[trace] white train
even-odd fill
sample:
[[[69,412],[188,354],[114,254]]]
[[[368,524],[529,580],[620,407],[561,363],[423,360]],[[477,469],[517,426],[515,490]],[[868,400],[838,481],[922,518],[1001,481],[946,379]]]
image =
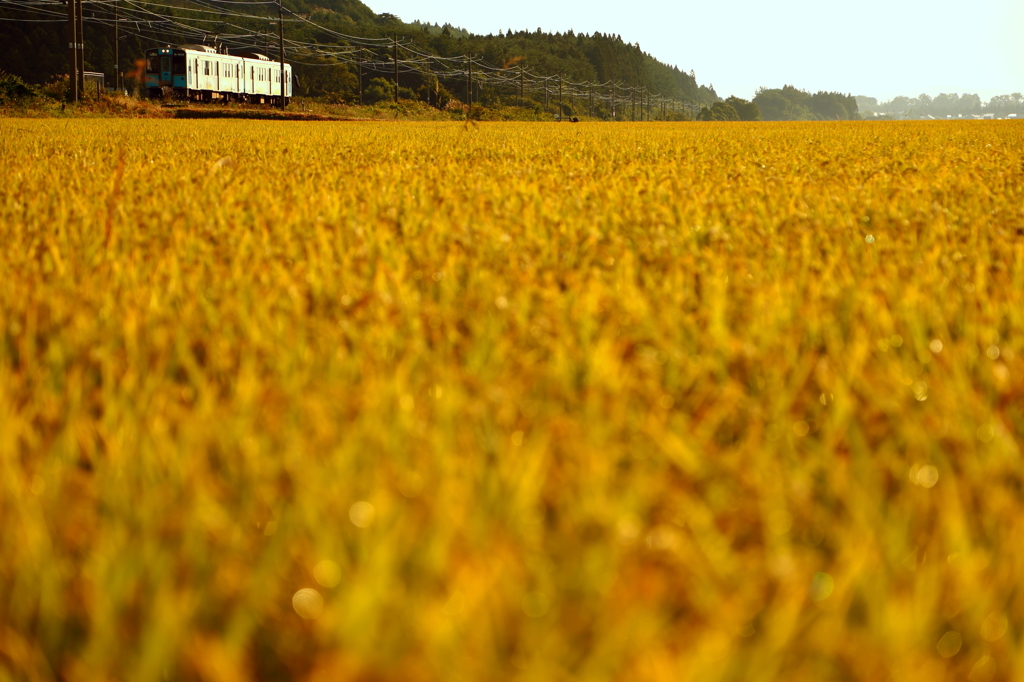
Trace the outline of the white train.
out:
[[[281,64],[259,53],[225,54],[212,47],[201,45],[183,45],[176,47],[155,48],[146,52],[145,87],[150,98],[176,98],[191,101],[238,101],[250,103],[280,104],[282,95],[286,104],[292,98],[293,84],[291,65],[285,63],[282,84]]]

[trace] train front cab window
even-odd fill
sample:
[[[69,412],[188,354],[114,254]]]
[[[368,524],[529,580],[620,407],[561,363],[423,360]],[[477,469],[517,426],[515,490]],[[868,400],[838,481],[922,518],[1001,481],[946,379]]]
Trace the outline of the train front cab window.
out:
[[[147,56],[147,73],[155,74],[159,73],[160,69],[160,58],[155,54],[151,54]]]
[[[182,54],[180,55],[174,55],[172,59],[172,73],[175,75],[182,75],[186,74],[186,56]]]

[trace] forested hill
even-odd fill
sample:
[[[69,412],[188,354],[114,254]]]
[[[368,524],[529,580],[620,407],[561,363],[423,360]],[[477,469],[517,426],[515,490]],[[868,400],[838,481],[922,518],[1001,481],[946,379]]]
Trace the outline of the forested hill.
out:
[[[540,31],[501,31],[496,35],[475,35],[450,25],[408,23],[389,13],[378,14],[358,0],[285,0],[285,38],[291,43],[318,46],[356,46],[358,41],[344,38],[384,39],[399,36],[401,58],[410,58],[416,51],[445,58],[469,55],[495,67],[522,66],[538,76],[559,76],[578,83],[615,81],[683,102],[708,105],[719,100],[712,87],[698,85],[695,74],[663,63],[615,34],[548,33]],[[119,0],[121,46],[117,70],[128,72],[149,46],[219,41],[232,50],[256,46],[276,57],[276,5],[242,4],[228,0]],[[0,8],[0,69],[40,84],[67,72],[67,24],[59,19],[66,5],[55,1],[53,8],[33,4],[30,9],[13,10],[9,4]],[[357,67],[351,57],[316,57],[316,50],[286,47],[288,59],[296,65],[300,94],[351,99],[358,93]],[[104,72],[112,85],[115,68],[112,0],[85,7],[86,70]],[[375,77],[390,76],[382,64],[392,57],[388,45],[382,40],[378,48],[360,48],[360,59],[380,62],[377,72],[364,72],[364,86]],[[400,79],[409,96],[425,96],[427,81],[414,74]],[[461,91],[455,80],[440,83],[456,97]],[[327,64],[338,64],[332,68],[319,68]]]

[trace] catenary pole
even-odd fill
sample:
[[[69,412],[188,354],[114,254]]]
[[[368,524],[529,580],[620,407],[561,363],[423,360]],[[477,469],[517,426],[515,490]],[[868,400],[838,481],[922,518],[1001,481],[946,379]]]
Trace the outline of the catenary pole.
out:
[[[68,99],[72,102],[77,102],[79,98],[78,88],[77,65],[77,31],[76,8],[77,0],[67,0],[68,10],[68,36],[69,58],[69,80]]]
[[[280,105],[282,109],[286,109],[285,69],[285,57],[283,35],[283,13],[282,0],[278,0],[279,20],[279,48],[280,70]]]
[[[114,0],[114,26],[115,30],[114,53],[114,89],[121,93],[120,65],[119,56],[119,25],[118,0]]]
[[[395,82],[394,87],[394,100],[396,105],[399,103],[399,76],[398,53],[398,49],[397,34],[394,34],[393,39],[393,50],[394,72],[394,78]]]
[[[76,5],[77,60],[78,78],[78,90],[80,96],[84,96],[85,92],[84,79],[85,66],[84,59],[84,32],[83,9],[83,4],[82,0],[77,0]]]

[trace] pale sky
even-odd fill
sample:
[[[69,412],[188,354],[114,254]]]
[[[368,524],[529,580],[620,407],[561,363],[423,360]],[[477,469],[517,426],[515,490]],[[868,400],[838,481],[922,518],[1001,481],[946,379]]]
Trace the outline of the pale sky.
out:
[[[406,21],[447,22],[478,34],[520,29],[618,34],[663,62],[696,72],[698,83],[713,84],[720,97],[734,95],[750,100],[759,86],[778,87],[788,83],[809,91],[826,90],[877,97],[881,101],[899,95],[977,92],[986,101],[993,95],[1024,91],[1024,0],[857,0],[840,3],[800,0],[773,3],[762,0],[705,1],[696,3],[547,0],[518,0],[501,3],[475,0],[364,0],[376,13],[389,12]]]

